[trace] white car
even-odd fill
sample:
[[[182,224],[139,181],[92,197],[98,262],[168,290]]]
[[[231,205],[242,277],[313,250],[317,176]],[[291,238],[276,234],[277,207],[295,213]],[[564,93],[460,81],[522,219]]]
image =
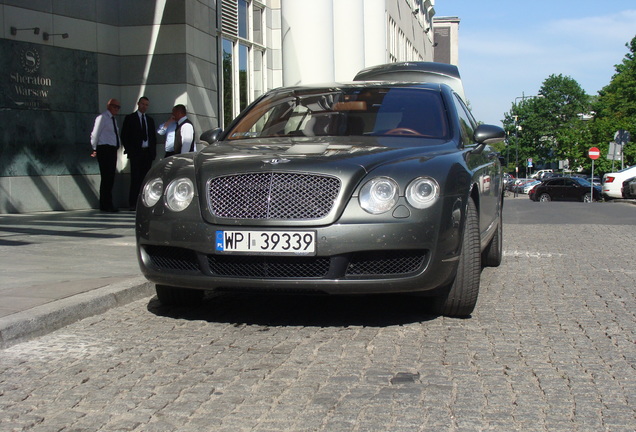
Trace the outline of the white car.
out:
[[[551,169],[544,169],[538,171],[532,175],[531,174],[531,178],[536,179],[542,179],[543,174],[549,173],[553,173],[553,170]]]
[[[528,194],[530,190],[539,184],[543,183],[542,182],[538,180],[536,180],[529,183],[524,184],[523,187],[523,191],[522,191],[524,194]]]
[[[613,199],[616,198],[623,198],[621,190],[623,182],[629,178],[636,176],[636,165],[621,170],[617,172],[607,173],[603,176],[602,187],[602,193],[604,197]]]

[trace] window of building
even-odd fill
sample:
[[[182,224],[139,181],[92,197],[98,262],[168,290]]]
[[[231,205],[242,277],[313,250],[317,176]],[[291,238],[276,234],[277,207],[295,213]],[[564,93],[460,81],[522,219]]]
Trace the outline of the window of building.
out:
[[[407,37],[403,30],[399,28],[395,20],[389,16],[388,19],[387,36],[388,58],[389,62],[408,61],[419,61],[423,60],[423,56],[419,53],[411,41]]]
[[[223,122],[222,127],[226,127],[247,105],[264,92],[266,87],[265,40],[264,33],[265,5],[259,1],[253,0],[221,0],[222,28],[222,50],[223,56],[221,69],[223,86],[223,92],[221,100],[223,116]]]

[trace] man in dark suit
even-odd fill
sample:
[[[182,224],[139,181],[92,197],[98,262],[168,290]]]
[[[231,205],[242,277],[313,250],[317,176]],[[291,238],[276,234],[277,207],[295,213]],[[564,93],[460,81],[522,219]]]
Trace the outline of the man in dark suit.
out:
[[[135,209],[137,201],[141,188],[143,180],[150,169],[156,156],[156,127],[153,119],[145,114],[149,106],[149,99],[143,95],[138,102],[138,110],[126,116],[124,120],[121,132],[121,140],[130,163],[131,178],[129,198],[129,203],[131,210]]]

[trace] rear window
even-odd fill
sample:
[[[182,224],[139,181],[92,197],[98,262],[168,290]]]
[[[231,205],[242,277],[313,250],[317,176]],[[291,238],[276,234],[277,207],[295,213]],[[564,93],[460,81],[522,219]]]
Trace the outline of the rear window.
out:
[[[295,91],[274,94],[264,98],[247,112],[237,124],[228,132],[227,139],[234,140],[254,138],[306,136],[354,136],[377,135],[435,138],[442,139],[448,137],[449,129],[440,93],[430,89],[419,89],[410,87],[356,88],[347,89],[322,89]]]

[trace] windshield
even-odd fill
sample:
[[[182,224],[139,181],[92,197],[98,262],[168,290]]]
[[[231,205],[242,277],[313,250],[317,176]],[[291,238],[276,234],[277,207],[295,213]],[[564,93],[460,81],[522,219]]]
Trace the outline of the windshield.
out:
[[[298,90],[274,94],[264,98],[250,109],[236,125],[228,132],[227,139],[232,140],[273,137],[320,136],[349,136],[380,135],[437,138],[447,138],[449,129],[440,93],[433,90],[404,87],[395,87],[371,88],[358,87],[343,89],[320,89]]]

